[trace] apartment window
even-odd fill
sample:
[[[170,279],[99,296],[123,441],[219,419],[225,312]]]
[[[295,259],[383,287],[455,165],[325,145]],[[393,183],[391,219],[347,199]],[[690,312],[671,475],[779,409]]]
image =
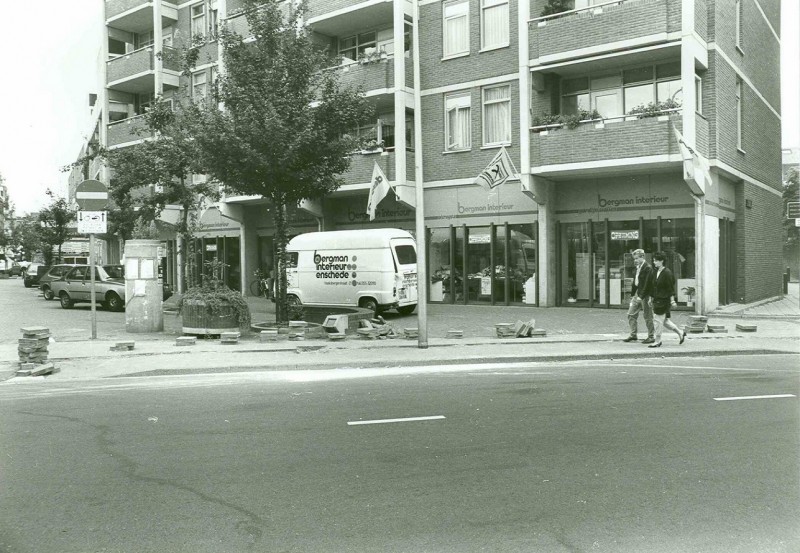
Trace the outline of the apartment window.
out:
[[[339,39],[339,54],[345,62],[351,62],[356,61],[366,55],[372,54],[377,51],[376,33],[372,31]]]
[[[743,17],[744,2],[741,0],[735,0],[735,44],[737,48],[741,51],[743,50],[743,31],[742,27]]]
[[[193,73],[191,78],[192,98],[196,100],[200,100],[205,98],[207,94],[207,76],[205,71],[200,71],[202,72]]]
[[[109,58],[119,56],[126,54],[126,42],[118,40],[109,37],[108,42],[108,48]]]
[[[134,34],[134,49],[137,50],[143,48],[148,47],[153,45],[154,41],[153,31],[145,31],[147,32],[137,33]]]
[[[444,21],[443,36],[443,57],[449,57],[469,53],[469,5],[467,0],[458,0],[456,1],[446,2],[443,6],[443,17]]]
[[[471,100],[469,92],[457,94],[447,95],[445,98],[445,123],[446,151],[454,151],[469,150],[471,147]]]
[[[743,150],[743,99],[742,95],[743,89],[741,78],[737,78],[735,91],[736,123],[737,147],[739,150]]]
[[[153,92],[147,93],[140,93],[135,95],[134,106],[134,110],[137,115],[142,115],[146,113],[154,103],[156,98]]]
[[[505,85],[483,89],[483,145],[492,145],[509,144],[511,140],[511,109],[510,86]]]
[[[694,79],[695,81],[695,108],[697,113],[702,115],[703,111],[702,79],[699,75],[695,75]]]
[[[210,2],[208,13],[208,35],[211,40],[215,40],[217,36],[218,28],[218,11],[217,2]]]
[[[508,0],[482,0],[481,17],[481,23],[482,49],[488,49],[509,46],[509,7]]]
[[[202,3],[191,6],[191,31],[192,37],[198,36],[205,36],[206,32],[206,19],[205,4]]]

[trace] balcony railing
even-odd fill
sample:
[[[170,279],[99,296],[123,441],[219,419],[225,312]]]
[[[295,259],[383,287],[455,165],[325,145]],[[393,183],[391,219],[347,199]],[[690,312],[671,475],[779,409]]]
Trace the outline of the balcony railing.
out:
[[[153,51],[153,47],[146,47],[115,58],[107,62],[107,74],[109,83],[146,72],[154,69]]]
[[[341,73],[341,83],[346,86],[355,87],[361,86],[366,91],[388,88],[394,88],[394,58],[388,55],[387,57],[366,63],[355,62],[340,66],[338,69]]]
[[[589,49],[602,49],[603,46],[623,42],[633,43],[643,45],[665,41],[667,33],[681,30],[681,2],[674,2],[670,0],[616,0],[605,3],[546,16],[536,17],[530,20],[530,58],[557,59],[560,54]]]
[[[144,116],[139,115],[121,121],[110,123],[107,128],[107,146],[109,147],[136,141],[141,140],[149,136],[147,132]]]
[[[564,164],[585,163],[609,160],[673,154],[678,152],[671,126],[671,117],[666,113],[657,117],[636,118],[630,115],[610,120],[586,122],[574,129],[538,127],[531,136],[531,165],[536,167]],[[672,117],[679,122],[679,117]]]

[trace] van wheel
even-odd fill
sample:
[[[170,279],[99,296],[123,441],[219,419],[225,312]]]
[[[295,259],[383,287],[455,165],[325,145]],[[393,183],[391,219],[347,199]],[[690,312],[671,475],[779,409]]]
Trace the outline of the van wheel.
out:
[[[44,299],[49,301],[50,300],[54,299],[54,294],[52,290],[48,287],[44,287],[43,290]]]
[[[361,307],[373,311],[373,316],[377,316],[379,312],[379,308],[377,303],[375,299],[371,298],[364,298],[360,300],[359,305]]]
[[[73,307],[74,303],[70,297],[67,292],[61,292],[59,297],[62,309],[70,309]]]
[[[398,313],[402,315],[409,315],[413,313],[416,308],[416,304],[411,304],[413,305],[408,305],[402,306],[397,308]]]

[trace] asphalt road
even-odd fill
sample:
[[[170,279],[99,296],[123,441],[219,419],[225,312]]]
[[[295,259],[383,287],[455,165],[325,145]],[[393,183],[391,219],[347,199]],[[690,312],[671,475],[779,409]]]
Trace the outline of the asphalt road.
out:
[[[0,385],[0,514],[0,553],[90,552],[480,552],[795,552],[800,550],[800,388],[796,356],[647,360],[646,364],[624,363],[519,364],[500,368],[450,367],[448,373],[410,369],[406,375],[381,376],[379,371],[300,371],[110,379],[78,382],[14,381]],[[787,394],[788,398],[730,399]]]

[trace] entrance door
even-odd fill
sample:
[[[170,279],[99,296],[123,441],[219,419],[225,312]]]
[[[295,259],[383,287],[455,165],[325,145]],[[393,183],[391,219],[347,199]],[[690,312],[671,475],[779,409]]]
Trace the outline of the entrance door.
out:
[[[492,292],[491,263],[491,238],[490,227],[484,227],[469,227],[468,234],[466,265],[467,293],[467,302],[472,303],[491,303]]]
[[[608,292],[608,302],[606,302],[606,292],[603,288],[606,283],[602,283],[600,287],[600,304],[612,306],[626,305],[630,300],[630,291],[636,270],[633,260],[632,252],[640,247],[640,239],[639,220],[633,221],[617,221],[609,223],[609,249],[608,254],[609,268],[607,288]]]
[[[590,246],[590,226],[588,222],[582,223],[565,223],[561,224],[560,241],[561,262],[560,281],[560,295],[563,303],[587,306],[592,296],[592,256]]]

